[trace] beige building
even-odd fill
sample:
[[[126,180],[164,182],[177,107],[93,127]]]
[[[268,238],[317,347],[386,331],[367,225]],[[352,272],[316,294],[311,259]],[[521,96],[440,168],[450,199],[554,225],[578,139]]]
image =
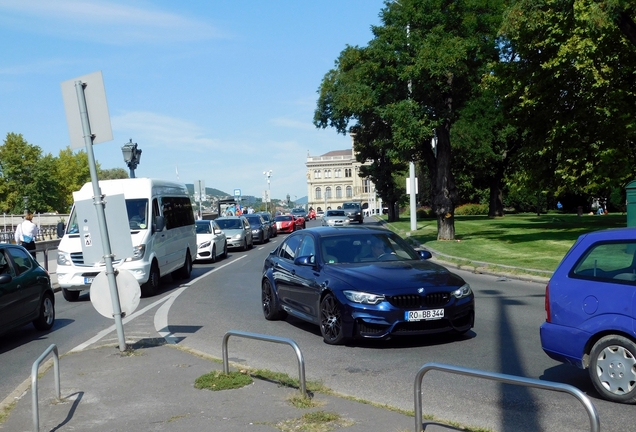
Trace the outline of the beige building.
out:
[[[341,207],[344,202],[355,201],[361,203],[363,209],[368,209],[372,212],[381,208],[376,196],[374,184],[367,178],[362,178],[358,175],[360,166],[370,164],[370,162],[363,164],[357,162],[354,153],[352,136],[352,148],[345,150],[334,150],[320,156],[312,156],[308,153],[306,165],[307,166],[308,208],[319,210],[335,209]]]

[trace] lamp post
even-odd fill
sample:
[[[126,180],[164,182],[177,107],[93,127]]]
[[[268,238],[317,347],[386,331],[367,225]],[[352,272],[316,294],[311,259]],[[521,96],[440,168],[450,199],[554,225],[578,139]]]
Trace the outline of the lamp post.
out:
[[[266,213],[268,210],[268,203],[270,200],[271,189],[270,178],[272,174],[272,170],[268,170],[263,172],[267,179],[267,184],[268,186],[266,198],[265,202],[266,206]]]
[[[135,178],[135,170],[140,161],[142,150],[138,148],[137,143],[133,143],[131,138],[130,142],[125,144],[122,148],[122,151],[125,163],[126,163],[130,171],[130,178]]]

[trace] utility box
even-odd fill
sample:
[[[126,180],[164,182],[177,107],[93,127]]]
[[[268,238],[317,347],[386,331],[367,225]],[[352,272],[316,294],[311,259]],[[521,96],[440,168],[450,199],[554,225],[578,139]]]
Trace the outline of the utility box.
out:
[[[626,200],[627,222],[627,227],[636,227],[636,180],[629,183],[626,187]]]

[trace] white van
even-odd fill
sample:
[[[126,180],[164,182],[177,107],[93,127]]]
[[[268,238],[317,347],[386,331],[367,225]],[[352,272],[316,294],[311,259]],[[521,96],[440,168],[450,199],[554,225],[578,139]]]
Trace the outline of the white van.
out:
[[[192,263],[196,256],[197,250],[194,212],[185,184],[146,178],[127,179],[107,180],[98,182],[102,193],[107,196],[124,193],[134,253],[131,258],[113,261],[114,267],[127,269],[137,278],[142,290],[142,295],[146,296],[156,294],[161,277],[169,273],[178,278],[189,278],[192,268]],[[58,282],[62,289],[64,298],[68,301],[76,301],[82,290],[89,289],[94,277],[105,269],[104,262],[89,266],[84,264],[76,211],[73,206],[64,235],[58,246],[57,273]],[[92,183],[86,183],[75,196],[75,200],[87,200],[93,197]]]

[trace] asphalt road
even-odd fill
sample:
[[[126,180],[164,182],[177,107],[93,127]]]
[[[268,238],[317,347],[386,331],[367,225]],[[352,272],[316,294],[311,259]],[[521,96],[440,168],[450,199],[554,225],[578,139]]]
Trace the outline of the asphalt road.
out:
[[[247,252],[230,251],[229,258],[214,264],[196,264],[190,282],[173,282],[169,277],[162,280],[163,288],[159,295],[143,299],[133,319],[123,325],[127,337],[156,337],[157,332],[182,345],[222,358],[222,336],[231,329],[291,338],[299,345],[305,359],[307,379],[320,382],[338,392],[412,411],[414,376],[424,363],[434,362],[570,384],[588,394],[598,410],[603,431],[632,430],[636,418],[633,406],[614,404],[598,399],[585,372],[550,360],[541,350],[538,329],[544,318],[544,285],[457,271],[472,286],[476,296],[476,327],[464,337],[441,336],[392,340],[383,342],[358,342],[345,346],[331,346],[324,344],[317,327],[292,318],[277,322],[266,321],[262,315],[260,301],[260,280],[263,259],[285,236],[280,236]],[[581,403],[566,394],[531,389],[434,371],[423,378],[423,413],[468,425],[490,428],[495,431],[589,431],[589,422]],[[28,326],[0,338],[0,398],[4,398],[15,386],[29,376],[31,364],[52,343],[56,343],[63,354],[112,326],[113,322],[97,314],[85,295],[76,303],[68,303],[57,294],[57,321],[52,332],[41,335]],[[293,350],[288,346],[239,338],[230,338],[228,353],[231,361],[297,376],[298,368]],[[98,343],[117,343],[116,333],[106,331]]]

